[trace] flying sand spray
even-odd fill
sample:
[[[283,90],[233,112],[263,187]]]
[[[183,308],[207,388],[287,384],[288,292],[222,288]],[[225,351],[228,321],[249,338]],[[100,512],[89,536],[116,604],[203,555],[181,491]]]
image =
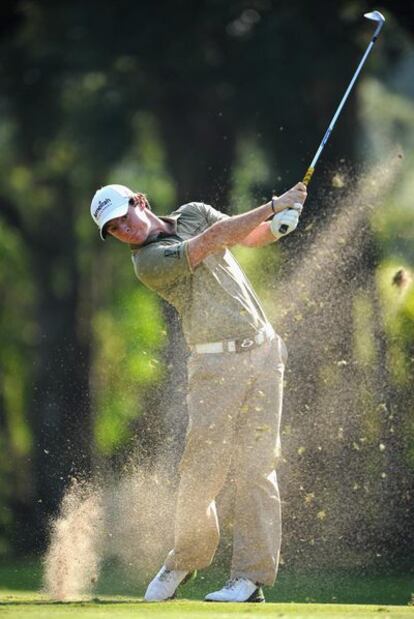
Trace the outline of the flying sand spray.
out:
[[[91,482],[83,488],[75,484],[68,491],[62,505],[60,513],[52,527],[51,543],[44,561],[45,572],[44,577],[46,591],[55,600],[79,599],[82,594],[88,594],[96,582],[103,562],[108,558],[114,558],[134,573],[153,571],[165,553],[165,541],[171,533],[170,518],[175,502],[174,488],[167,487],[159,481],[168,478],[164,473],[165,462],[162,467],[155,466],[153,471],[137,470],[123,476],[117,481],[106,480],[104,484]],[[317,162],[354,84],[383,26],[385,19],[377,10],[364,16],[379,23],[361,61],[310,165],[303,180],[305,185],[309,184]],[[300,271],[294,281],[293,289],[297,291],[300,287],[298,282],[305,282],[307,287],[315,285],[307,272]],[[333,254],[325,244],[315,244],[316,250]],[[371,201],[371,187],[364,183],[364,191],[370,193],[368,197],[364,195],[364,201]],[[312,261],[309,259],[304,261],[305,270]],[[379,183],[374,192],[380,192],[383,186]],[[135,542],[139,539],[139,552]],[[381,180],[385,182],[385,174]]]
[[[314,156],[313,160],[307,170],[302,182],[307,186],[310,182],[314,173],[316,165],[323,150],[332,132],[338,118],[367,58],[371,51],[380,33],[385,21],[384,16],[377,10],[364,14],[364,17],[370,20],[377,22],[377,26],[369,44],[354,74],[342,99]],[[287,231],[287,227],[285,224],[280,226],[279,232],[283,234]]]

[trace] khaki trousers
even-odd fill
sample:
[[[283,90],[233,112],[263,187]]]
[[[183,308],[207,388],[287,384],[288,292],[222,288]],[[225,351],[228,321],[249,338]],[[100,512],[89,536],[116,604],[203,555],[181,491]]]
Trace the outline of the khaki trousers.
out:
[[[168,569],[191,570],[205,568],[211,563],[219,542],[219,528],[215,499],[223,486],[232,458],[234,463],[236,490],[231,577],[246,577],[257,583],[273,585],[277,572],[281,539],[281,515],[279,494],[275,469],[280,443],[279,433],[282,407],[283,375],[287,354],[283,340],[276,335],[273,340],[249,351],[238,353],[192,354],[188,364],[189,385],[188,404],[189,421],[184,452],[180,465],[181,474],[177,500],[174,549],[168,555],[165,564]]]

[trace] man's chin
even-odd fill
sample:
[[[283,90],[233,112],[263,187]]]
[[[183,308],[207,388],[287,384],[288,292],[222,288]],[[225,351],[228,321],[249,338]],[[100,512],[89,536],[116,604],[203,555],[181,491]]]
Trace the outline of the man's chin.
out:
[[[138,235],[135,237],[130,238],[128,241],[124,241],[127,243],[136,246],[140,246],[144,244],[147,238],[147,236],[145,237],[142,235]]]
[[[137,235],[133,235],[125,237],[121,235],[119,236],[114,234],[113,236],[122,243],[125,244],[135,245],[139,246],[145,243],[146,238],[143,234]]]
[[[116,239],[125,244],[135,245],[138,246],[143,245],[148,237],[148,234],[142,233],[142,232],[137,234],[126,236],[121,235],[123,234],[119,234],[113,233],[113,235]]]

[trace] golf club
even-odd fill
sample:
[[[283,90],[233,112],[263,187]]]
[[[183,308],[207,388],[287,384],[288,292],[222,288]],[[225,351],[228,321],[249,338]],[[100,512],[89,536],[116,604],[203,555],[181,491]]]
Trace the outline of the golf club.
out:
[[[342,99],[314,156],[313,160],[307,170],[302,182],[307,186],[310,182],[314,173],[316,165],[323,150],[332,132],[338,118],[351,91],[367,58],[373,47],[385,22],[385,18],[379,11],[375,10],[375,11],[364,14],[364,17],[377,23],[377,26],[368,46],[354,74]],[[283,234],[287,231],[287,225],[280,225],[279,232]]]

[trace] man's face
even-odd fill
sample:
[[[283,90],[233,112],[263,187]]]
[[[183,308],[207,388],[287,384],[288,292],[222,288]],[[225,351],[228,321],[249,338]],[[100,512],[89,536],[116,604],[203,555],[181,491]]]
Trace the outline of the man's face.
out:
[[[146,213],[146,209],[136,206],[129,205],[126,215],[110,220],[106,226],[106,231],[113,236],[122,242],[127,243],[137,244],[139,245],[145,242],[150,232],[151,225]]]

